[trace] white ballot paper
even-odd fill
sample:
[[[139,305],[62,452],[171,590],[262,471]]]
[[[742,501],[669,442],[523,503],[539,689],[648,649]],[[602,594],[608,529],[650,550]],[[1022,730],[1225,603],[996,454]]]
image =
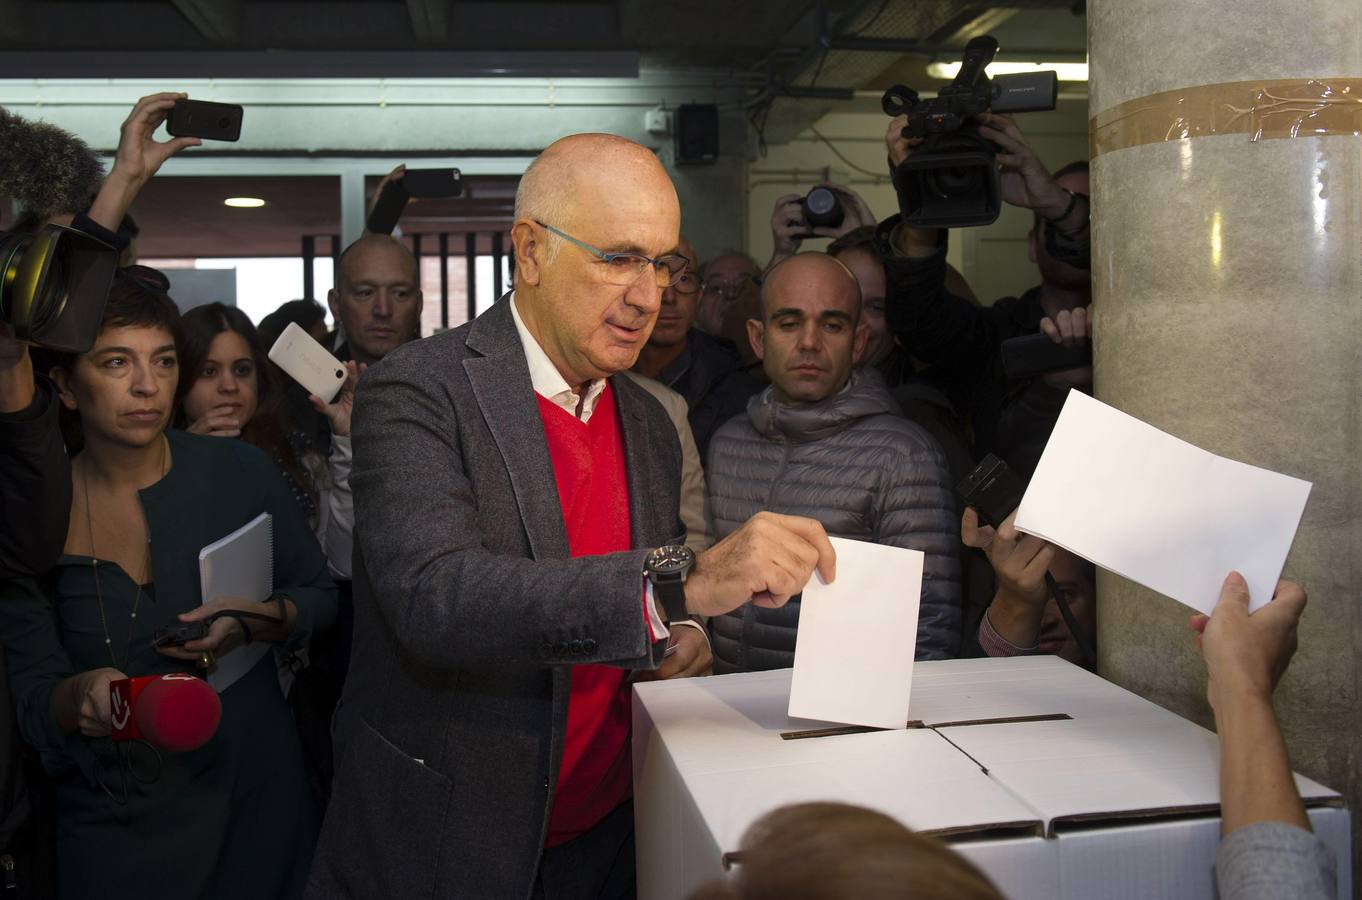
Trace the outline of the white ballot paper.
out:
[[[1071,390],[1016,516],[1016,529],[1048,540],[1096,564],[1208,614],[1216,604],[1224,578],[1232,569],[1241,572],[1249,587],[1251,612],[1271,599],[1305,507],[1312,483],[1214,455],[1075,390]]]
[[[788,714],[792,717],[893,729],[905,729],[907,722],[925,554],[919,551],[833,537],[831,541],[837,555],[835,582],[825,585],[816,572],[802,593]]]

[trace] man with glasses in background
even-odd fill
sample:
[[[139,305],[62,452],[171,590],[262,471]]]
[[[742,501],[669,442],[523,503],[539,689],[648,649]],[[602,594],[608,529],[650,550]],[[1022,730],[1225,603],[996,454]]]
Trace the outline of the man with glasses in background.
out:
[[[630,671],[682,678],[709,664],[702,632],[688,624],[692,616],[721,614],[751,602],[776,608],[801,591],[816,567],[826,580],[835,577],[833,548],[817,521],[762,513],[698,556],[685,547],[678,514],[681,455],[676,430],[659,404],[631,379],[613,376],[631,367],[652,332],[665,289],[680,281],[690,261],[678,252],[680,208],[673,184],[652,152],[620,137],[596,134],[565,137],[543,152],[520,181],[512,237],[516,258],[514,290],[471,324],[391,351],[360,385],[353,426],[356,524],[354,652],[336,724],[337,777],[309,887],[309,897],[632,897],[635,893],[630,734]]]
[[[702,292],[697,320],[698,327],[709,334],[730,342],[744,363],[757,374],[761,374],[761,364],[752,352],[747,340],[747,320],[761,318],[760,288],[762,281],[761,268],[752,257],[738,250],[723,250],[701,268]]]
[[[689,407],[688,419],[702,463],[706,462],[709,440],[718,427],[731,418],[744,412],[749,398],[761,389],[761,382],[750,373],[731,344],[695,328],[701,292],[696,253],[692,244],[682,235],[677,247],[690,263],[675,283],[664,291],[655,326],[634,367],[634,371],[661,382],[682,395]]]

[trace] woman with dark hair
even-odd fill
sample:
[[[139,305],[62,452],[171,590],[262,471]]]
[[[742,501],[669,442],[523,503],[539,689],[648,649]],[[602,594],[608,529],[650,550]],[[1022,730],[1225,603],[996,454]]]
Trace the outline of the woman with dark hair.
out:
[[[127,677],[199,672],[254,640],[294,650],[334,620],[337,599],[321,553],[272,461],[253,446],[168,430],[179,375],[180,320],[160,272],[135,266],[114,282],[98,338],[87,353],[62,357],[52,371],[65,413],[79,430],[81,449],[72,462],[72,497],[65,553],[44,576],[0,582],[0,628],[20,731],[56,783],[58,890],[62,898],[169,896],[198,897],[301,897],[317,831],[317,814],[306,785],[299,744],[270,653],[221,693],[222,719],[214,736],[199,749],[177,754],[140,743],[111,743],[110,683]],[[201,596],[198,552],[263,514],[273,516],[273,593],[267,601]],[[179,646],[153,646],[159,628],[207,622],[207,635]]]
[[[193,433],[224,437],[238,437],[268,453],[286,477],[293,495],[306,515],[337,576],[349,577],[353,522],[353,509],[348,480],[350,465],[349,421],[358,369],[352,362],[347,365],[351,375],[333,404],[316,406],[330,419],[334,438],[328,459],[306,450],[304,440],[290,432],[284,412],[283,374],[270,363],[260,336],[248,317],[236,307],[215,303],[193,308],[183,316],[184,337],[181,355],[182,376],[177,399],[175,424]]]
[[[264,346],[272,346],[289,324],[297,324],[306,331],[319,343],[326,345],[327,331],[324,306],[314,300],[299,299],[282,303],[278,308],[264,317],[257,327]]]

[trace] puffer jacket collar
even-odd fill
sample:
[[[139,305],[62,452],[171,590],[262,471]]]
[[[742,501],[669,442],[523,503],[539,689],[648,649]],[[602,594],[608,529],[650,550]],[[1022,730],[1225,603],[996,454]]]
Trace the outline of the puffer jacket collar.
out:
[[[748,416],[758,433],[769,439],[801,443],[817,441],[839,433],[862,419],[896,411],[894,401],[877,373],[867,369],[856,369],[846,387],[838,393],[824,400],[811,403],[786,403],[776,400],[770,387],[753,396],[748,405]]]

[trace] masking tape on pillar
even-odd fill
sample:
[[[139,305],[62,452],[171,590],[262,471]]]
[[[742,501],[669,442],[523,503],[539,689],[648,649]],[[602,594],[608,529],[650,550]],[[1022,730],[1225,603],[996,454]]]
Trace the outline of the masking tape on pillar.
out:
[[[1247,134],[1249,141],[1345,134],[1362,135],[1362,77],[1310,80],[1247,81],[1190,87],[1153,94],[1122,103],[1091,118],[1089,131],[1091,156],[1140,145],[1227,134]]]

